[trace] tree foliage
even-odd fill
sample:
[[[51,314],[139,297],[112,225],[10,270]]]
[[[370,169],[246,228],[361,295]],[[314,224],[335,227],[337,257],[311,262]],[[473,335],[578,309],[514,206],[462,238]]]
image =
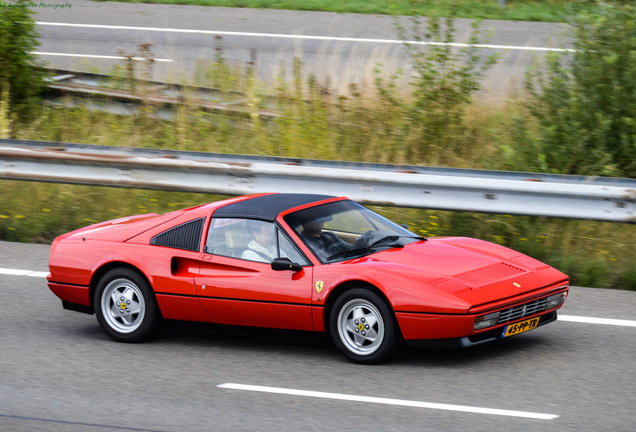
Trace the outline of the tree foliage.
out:
[[[398,24],[398,32],[401,39],[410,40],[404,46],[412,61],[413,74],[411,82],[412,96],[406,101],[396,94],[395,80],[388,84],[379,78],[375,82],[383,98],[390,104],[401,107],[404,115],[401,134],[406,152],[406,158],[412,163],[431,163],[430,156],[453,152],[463,136],[465,125],[465,112],[472,102],[474,94],[481,88],[481,80],[485,73],[496,61],[496,55],[484,59],[475,45],[480,44],[479,22],[475,21],[467,41],[457,42],[455,20],[430,17],[424,22],[413,18],[410,31]]]
[[[30,2],[26,0],[18,0],[11,4],[7,3],[4,7],[0,8],[0,90],[9,94],[9,109],[20,116],[26,115],[37,100],[41,90],[44,73],[38,68],[39,64],[33,52],[39,46],[38,35],[35,29],[35,21],[30,17],[33,13],[29,8]]]
[[[538,138],[531,143],[539,168],[551,171],[569,174],[602,175],[636,177],[636,7],[631,2],[603,3],[596,14],[580,14],[573,23],[574,52],[553,55],[548,58],[546,72],[532,72],[528,81],[528,88],[532,96],[531,111],[538,124]]]

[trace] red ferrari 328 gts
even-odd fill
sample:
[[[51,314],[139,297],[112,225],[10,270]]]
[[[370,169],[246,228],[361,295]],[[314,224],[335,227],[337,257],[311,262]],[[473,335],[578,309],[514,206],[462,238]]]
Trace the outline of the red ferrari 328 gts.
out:
[[[422,238],[347,198],[301,194],[263,194],[235,198],[165,214],[146,214],[97,224],[59,236],[51,245],[49,287],[61,300],[65,309],[96,314],[100,326],[115,341],[136,342],[148,337],[161,319],[186,320],[232,325],[328,332],[339,350],[353,362],[370,364],[385,360],[400,341],[440,347],[465,347],[515,335],[554,321],[570,289],[567,276],[546,264],[502,246],[475,239],[458,237]]]

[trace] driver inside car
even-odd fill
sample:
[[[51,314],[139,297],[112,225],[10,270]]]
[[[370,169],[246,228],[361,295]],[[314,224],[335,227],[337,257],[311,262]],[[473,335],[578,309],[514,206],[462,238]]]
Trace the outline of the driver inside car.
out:
[[[276,244],[276,233],[274,225],[270,223],[255,220],[249,222],[247,230],[251,232],[252,238],[247,246],[248,249],[243,252],[241,258],[254,261],[267,262],[271,262],[278,256]]]
[[[302,237],[305,242],[320,259],[324,262],[330,256],[340,252],[346,251],[351,249],[352,245],[342,240],[334,233],[327,231],[323,231],[325,222],[331,220],[331,216],[319,216],[314,218],[308,219],[302,222],[303,230]]]

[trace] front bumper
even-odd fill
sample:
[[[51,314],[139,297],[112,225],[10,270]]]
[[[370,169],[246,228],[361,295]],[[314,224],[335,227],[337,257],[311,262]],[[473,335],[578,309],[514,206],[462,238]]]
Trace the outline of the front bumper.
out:
[[[502,335],[504,326],[499,327],[469,336],[449,338],[427,339],[418,340],[416,339],[406,340],[406,343],[410,346],[429,348],[464,348],[502,339]],[[540,316],[538,327],[552,322],[557,320],[557,311],[553,310]]]

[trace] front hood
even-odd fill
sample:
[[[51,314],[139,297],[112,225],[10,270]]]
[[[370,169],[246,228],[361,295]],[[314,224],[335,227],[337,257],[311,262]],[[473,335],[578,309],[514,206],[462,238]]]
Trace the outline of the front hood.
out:
[[[567,276],[541,262],[513,250],[492,243],[470,238],[435,238],[407,245],[400,249],[391,249],[374,254],[371,257],[375,260],[394,263],[400,267],[406,266],[412,271],[421,275],[420,280],[426,280],[426,284],[468,300],[476,300],[475,295],[479,292],[478,298],[493,297],[501,297],[503,289],[506,297],[523,294],[560,281],[567,280]]]
[[[562,289],[568,280],[566,275],[541,262],[513,250],[488,242],[471,238],[449,237],[431,239],[377,252],[364,257],[317,267],[314,271],[316,280],[324,281],[326,286],[336,286],[347,281],[362,280],[381,289],[395,310],[402,312],[450,314],[468,313],[472,310],[488,310],[502,307],[536,297],[538,290],[543,295]]]
[[[516,276],[520,276],[531,271],[530,269],[517,265],[504,256],[487,253],[482,250],[468,249],[449,242],[432,240],[408,245],[401,249],[390,249],[373,255],[374,259],[405,265],[429,273],[435,274],[442,278],[452,278],[474,288]]]

